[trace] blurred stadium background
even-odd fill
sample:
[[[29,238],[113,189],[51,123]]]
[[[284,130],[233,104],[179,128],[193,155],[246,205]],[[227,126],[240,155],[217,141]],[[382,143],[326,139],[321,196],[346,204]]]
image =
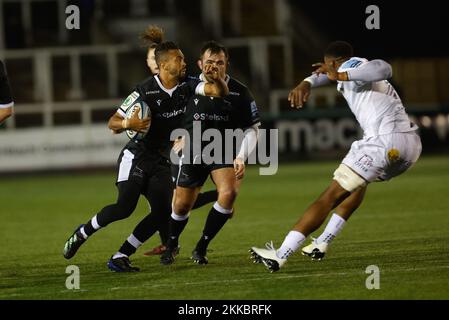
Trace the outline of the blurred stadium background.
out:
[[[34,0],[1,0],[0,5],[0,58],[6,62],[16,104],[15,115],[1,127],[0,144],[0,172],[112,166],[126,138],[120,136],[112,136],[106,128],[105,123],[134,85],[149,75],[145,62],[145,50],[138,45],[138,34],[149,24],[157,24],[165,28],[166,38],[178,41],[188,60],[189,74],[197,73],[196,62],[202,41],[215,39],[229,46],[231,57],[230,73],[248,85],[255,95],[264,119],[264,127],[279,128],[279,150],[282,158],[295,159],[341,156],[359,134],[356,123],[342,98],[332,86],[315,90],[311,100],[301,112],[290,110],[286,98],[290,89],[311,72],[310,64],[321,59],[321,52],[330,40],[341,39],[352,42],[359,57],[387,59],[394,67],[393,81],[407,108],[421,128],[424,144],[424,153],[448,151],[449,105],[449,55],[443,40],[448,29],[444,3],[434,6],[416,7],[380,4],[381,30],[367,30],[365,24],[367,2],[327,3],[325,9],[318,3],[282,0],[265,0],[262,5],[256,0],[130,0],[112,1],[90,0],[68,1]],[[80,30],[66,30],[66,6],[77,4],[81,13]]]
[[[448,179],[449,147],[449,54],[446,43],[449,19],[446,1],[424,6],[379,2],[355,1],[335,2],[280,0],[15,0],[0,0],[0,57],[6,64],[15,102],[15,115],[0,126],[0,192],[5,231],[1,235],[11,247],[20,247],[14,255],[3,253],[8,263],[3,269],[6,282],[1,298],[70,298],[64,294],[64,262],[59,252],[72,227],[114,198],[113,182],[116,159],[127,138],[122,135],[112,135],[107,128],[106,122],[135,84],[149,75],[145,62],[146,51],[138,44],[138,35],[149,24],[158,24],[166,31],[166,38],[178,42],[187,58],[189,74],[197,73],[196,61],[202,41],[214,39],[229,46],[231,58],[230,74],[249,86],[256,98],[265,128],[278,128],[280,158],[287,173],[276,178],[281,190],[272,190],[269,178],[258,177],[250,170],[248,185],[255,190],[243,190],[239,209],[242,213],[239,235],[250,231],[254,221],[243,216],[251,210],[262,211],[260,224],[269,223],[261,234],[246,234],[236,248],[241,250],[277,235],[281,238],[302,208],[313,199],[326,184],[334,167],[360,133],[357,123],[334,86],[316,89],[303,111],[290,110],[287,101],[288,91],[312,71],[310,64],[321,60],[323,50],[330,40],[347,40],[353,44],[359,57],[386,59],[393,67],[393,82],[413,120],[419,125],[423,144],[423,165],[416,176],[422,180],[414,180],[412,171],[397,185],[402,199],[409,197],[415,211],[407,209],[415,219],[416,237],[403,244],[410,254],[420,254],[420,225],[439,232],[442,241],[447,244],[447,205],[444,201],[444,180],[436,187],[433,179]],[[239,282],[235,291],[223,292],[211,289],[189,296],[188,290],[176,292],[175,298],[345,298],[372,298],[363,290],[353,292],[349,281],[342,294],[330,295],[326,287],[338,285],[338,270],[333,281],[321,279],[316,292],[310,296],[298,294],[293,287],[284,292],[270,292],[270,281],[259,287],[252,282],[251,291]],[[146,209],[140,205],[138,217],[101,234],[107,241],[90,247],[98,256],[84,257],[90,273],[100,272],[88,280],[94,293],[76,298],[123,297],[113,292],[95,294],[99,278],[106,286],[112,277],[106,275],[104,263],[114,248],[106,245],[110,241],[119,244]],[[436,280],[448,274],[441,268],[427,284],[426,291],[416,294],[411,283],[403,290],[393,291],[373,298],[449,298],[446,286]],[[350,251],[336,251],[336,269],[351,273],[358,260],[356,251],[358,241],[366,241],[362,220],[354,220],[360,232],[348,237]],[[392,210],[401,214],[404,209],[388,194],[397,192],[395,186],[375,186],[371,204],[363,210]],[[167,276],[159,266],[155,273],[163,293],[146,295],[145,290],[125,297],[168,298],[170,286],[165,283],[180,276],[170,271]],[[381,14],[381,30],[365,29],[366,6],[377,3]],[[76,4],[81,12],[80,30],[66,30],[66,6]],[[26,247],[20,243],[19,234],[25,235],[24,244],[33,242],[48,219],[52,231],[42,236],[38,247]],[[439,262],[447,266],[447,248],[435,244],[424,253],[436,261],[442,252],[446,258]],[[35,271],[26,270],[27,258],[49,256],[47,262],[33,263]],[[242,270],[225,257],[230,277]],[[284,210],[274,226],[270,206]],[[217,246],[224,254],[237,255],[217,239]],[[59,178],[33,174],[52,171],[66,174]],[[99,169],[106,170],[104,175],[72,175]],[[432,219],[419,218],[419,211],[437,212]],[[362,263],[371,263],[367,256],[379,248],[368,246]],[[428,192],[425,199],[411,187],[417,185]],[[202,220],[191,226],[196,229],[192,242],[200,230]],[[298,265],[291,272],[309,272],[306,267]],[[244,266],[242,277],[252,272],[252,265]],[[396,230],[410,237],[406,224]],[[219,277],[223,272],[219,268],[206,277]],[[224,230],[222,237],[233,241],[230,230]],[[260,204],[260,197],[267,199],[273,195],[272,203]],[[332,273],[332,264],[316,270]],[[413,276],[404,278],[393,277],[394,281],[412,281]],[[382,234],[384,245],[392,234]],[[61,273],[55,290],[55,273]],[[24,230],[20,228],[25,220],[30,224]],[[299,199],[294,188],[303,190]],[[425,265],[420,276],[428,275]],[[194,271],[188,270],[188,276],[195,277]],[[14,180],[18,173],[26,178]],[[418,201],[438,207],[426,207]],[[375,257],[385,262],[381,253]],[[321,166],[316,160],[327,160]],[[48,273],[37,273],[43,267]],[[386,221],[380,226],[391,227]],[[308,170],[316,176],[306,176]],[[415,266],[422,262],[416,257]]]

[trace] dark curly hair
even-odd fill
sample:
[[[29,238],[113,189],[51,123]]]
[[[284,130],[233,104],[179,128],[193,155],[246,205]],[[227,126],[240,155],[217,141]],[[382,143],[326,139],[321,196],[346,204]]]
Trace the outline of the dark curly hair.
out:
[[[156,64],[160,67],[160,62],[163,58],[166,53],[171,50],[177,50],[180,48],[174,42],[170,41],[163,41],[164,37],[164,32],[160,27],[153,25],[149,25],[145,31],[140,34],[140,38],[142,45],[148,48],[148,50],[155,48],[155,56]]]

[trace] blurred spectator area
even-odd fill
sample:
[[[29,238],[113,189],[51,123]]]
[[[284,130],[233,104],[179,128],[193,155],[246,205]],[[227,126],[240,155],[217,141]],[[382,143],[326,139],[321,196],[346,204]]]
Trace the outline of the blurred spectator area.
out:
[[[322,51],[334,35],[323,27],[322,21],[313,16],[313,8],[296,1],[282,0],[256,0],[140,0],[1,0],[0,5],[0,58],[6,62],[16,104],[16,116],[7,121],[7,129],[42,126],[51,126],[105,122],[135,85],[149,75],[145,62],[146,50],[138,45],[138,34],[149,24],[161,25],[166,33],[166,38],[178,42],[186,55],[191,75],[197,73],[196,62],[202,42],[213,38],[228,46],[231,56],[230,73],[250,87],[264,116],[292,112],[286,100],[289,90],[312,71],[310,65],[321,59]],[[449,57],[408,57],[398,58],[390,55],[367,58],[384,58],[392,64],[394,73],[392,81],[407,106],[411,108],[437,108],[449,105]],[[306,108],[342,110],[347,104],[332,86],[315,90]],[[72,4],[78,5],[81,12],[81,30],[66,30],[65,25],[65,7]]]

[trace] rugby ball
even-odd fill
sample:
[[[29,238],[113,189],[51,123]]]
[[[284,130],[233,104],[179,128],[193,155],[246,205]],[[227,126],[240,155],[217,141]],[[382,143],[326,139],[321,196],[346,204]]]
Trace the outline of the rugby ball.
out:
[[[139,101],[132,105],[128,108],[125,115],[125,119],[130,119],[137,108],[141,108],[137,114],[140,120],[148,117],[152,114],[151,113],[149,106],[143,101]],[[144,132],[139,132],[132,130],[125,130],[126,134],[127,135],[129,139],[140,139],[144,138],[148,131],[148,129]]]

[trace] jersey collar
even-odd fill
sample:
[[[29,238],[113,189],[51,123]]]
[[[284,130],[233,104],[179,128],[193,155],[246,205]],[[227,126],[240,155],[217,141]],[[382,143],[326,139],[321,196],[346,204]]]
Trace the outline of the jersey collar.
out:
[[[170,89],[165,88],[159,78],[159,75],[155,75],[154,77],[160,88],[165,92],[171,97],[174,91],[178,88],[178,84],[174,87]]]

